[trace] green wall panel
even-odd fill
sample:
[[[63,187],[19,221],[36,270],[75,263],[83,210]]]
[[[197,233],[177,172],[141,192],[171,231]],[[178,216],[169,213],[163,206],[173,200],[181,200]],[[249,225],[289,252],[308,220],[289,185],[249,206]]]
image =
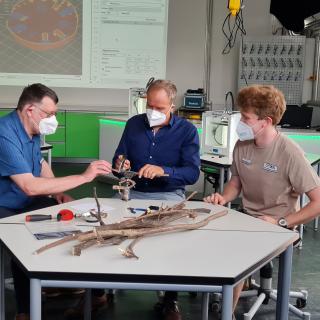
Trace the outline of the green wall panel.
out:
[[[86,113],[70,112],[66,112],[66,157],[92,158],[99,159],[99,119],[102,115],[98,113]]]
[[[50,135],[48,135],[45,137],[45,141],[49,143],[54,142],[65,142],[65,131],[66,131],[65,127],[58,127],[55,133]]]
[[[65,151],[66,149],[65,143],[52,142],[49,143],[53,146],[52,151],[52,157],[65,157],[66,153]]]
[[[66,112],[64,111],[58,111],[56,117],[59,124],[59,126],[65,126],[66,120]]]

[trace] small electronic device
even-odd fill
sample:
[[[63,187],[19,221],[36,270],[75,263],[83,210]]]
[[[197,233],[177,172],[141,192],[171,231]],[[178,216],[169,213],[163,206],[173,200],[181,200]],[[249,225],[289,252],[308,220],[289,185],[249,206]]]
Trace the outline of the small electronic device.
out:
[[[240,112],[236,111],[229,112],[220,110],[216,111],[208,111],[203,113],[202,124],[203,129],[202,148],[202,152],[207,153],[223,156],[231,157],[235,144],[238,139],[236,128],[240,120],[241,116]]]
[[[183,106],[184,108],[191,109],[204,109],[205,107],[205,97],[204,90],[201,88],[195,90],[193,89],[188,89],[184,95]]]

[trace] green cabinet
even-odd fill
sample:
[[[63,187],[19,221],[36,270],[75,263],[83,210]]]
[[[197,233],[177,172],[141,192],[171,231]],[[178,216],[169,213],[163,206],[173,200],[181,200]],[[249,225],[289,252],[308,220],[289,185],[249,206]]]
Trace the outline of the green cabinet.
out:
[[[99,159],[99,119],[102,114],[100,113],[67,112],[66,112],[66,157],[84,158],[88,158]]]
[[[1,117],[8,114],[9,113],[13,111],[13,109],[0,109],[0,117]]]
[[[58,127],[55,134],[45,136],[45,141],[53,146],[52,151],[52,157],[82,158],[99,159],[99,119],[105,113],[95,113],[77,112],[61,110],[57,113]],[[0,109],[0,117],[12,111],[12,109]]]

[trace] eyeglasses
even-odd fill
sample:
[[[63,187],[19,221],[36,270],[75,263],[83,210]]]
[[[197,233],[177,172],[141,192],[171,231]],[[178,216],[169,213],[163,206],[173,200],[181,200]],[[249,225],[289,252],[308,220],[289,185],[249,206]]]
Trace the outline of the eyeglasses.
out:
[[[46,111],[38,105],[34,104],[32,105],[34,106],[44,113],[45,113],[47,118],[49,118],[53,116],[56,116],[57,112],[48,112]]]

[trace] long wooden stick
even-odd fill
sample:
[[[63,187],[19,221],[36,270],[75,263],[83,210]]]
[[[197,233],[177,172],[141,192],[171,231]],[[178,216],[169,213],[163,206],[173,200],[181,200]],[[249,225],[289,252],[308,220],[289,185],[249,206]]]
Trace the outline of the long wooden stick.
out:
[[[130,238],[134,238],[153,234],[166,233],[177,231],[193,230],[204,226],[208,224],[212,220],[219,218],[227,214],[228,210],[223,210],[208,217],[199,222],[190,224],[182,224],[171,226],[156,228],[129,229],[115,230],[104,230],[100,227],[96,227],[96,232],[92,232],[91,234],[85,234],[79,235],[78,240],[80,241],[84,241],[96,238],[96,234],[94,233],[98,233],[100,237],[104,237],[121,236]]]
[[[71,234],[73,235],[65,236],[64,238],[60,239],[42,247],[35,251],[34,252],[33,254],[39,254],[47,250],[55,247],[60,245],[77,239],[80,234],[84,234],[86,233],[88,234],[92,232],[92,231],[82,233],[82,232]]]

